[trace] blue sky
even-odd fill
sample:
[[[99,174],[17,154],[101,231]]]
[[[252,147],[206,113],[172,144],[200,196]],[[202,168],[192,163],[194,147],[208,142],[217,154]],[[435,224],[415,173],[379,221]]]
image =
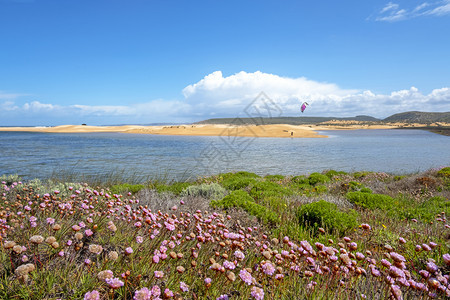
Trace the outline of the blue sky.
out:
[[[383,118],[395,113],[411,110],[432,111],[450,111],[450,0],[414,0],[402,1],[360,0],[338,1],[331,0],[305,1],[241,1],[103,0],[0,0],[0,126],[81,124],[86,123],[94,125],[170,122],[191,122],[213,117],[241,117],[243,109],[262,91],[278,105],[285,116],[300,116],[299,107],[304,100],[311,104],[302,116],[351,116],[365,114]]]

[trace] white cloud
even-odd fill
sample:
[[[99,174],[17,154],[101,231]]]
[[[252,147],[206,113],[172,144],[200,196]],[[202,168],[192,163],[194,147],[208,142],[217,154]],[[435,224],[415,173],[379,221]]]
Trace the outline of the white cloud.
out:
[[[445,15],[450,14],[450,0],[446,0],[448,1],[444,1],[440,3],[442,4],[424,13],[425,14],[432,15],[441,16]]]
[[[397,11],[399,7],[399,5],[391,2],[390,2],[381,10],[381,14],[382,13],[389,11],[393,11],[391,10]]]
[[[386,95],[382,94],[376,94],[368,90],[364,91],[344,89],[335,84],[317,82],[303,77],[297,78],[290,78],[259,72],[251,73],[241,72],[224,78],[220,70],[206,76],[198,82],[187,86],[183,91],[187,101],[198,113],[206,118],[211,115],[222,116],[236,116],[245,117],[246,108],[261,92],[265,92],[285,116],[300,116],[299,109],[302,102],[306,101],[310,104],[305,115],[314,116],[351,116],[364,114],[383,118],[395,113],[414,110],[429,111],[450,111],[450,88],[437,89],[426,95],[420,92],[417,88],[413,87],[407,90],[399,90]]]
[[[302,77],[296,78],[285,77],[261,72],[248,73],[243,71],[229,76],[223,76],[222,72],[215,71],[197,82],[187,86],[182,91],[185,99],[177,100],[166,100],[160,99],[127,105],[81,105],[77,104],[65,106],[34,101],[20,105],[11,100],[0,101],[0,125],[51,125],[88,123],[94,125],[119,124],[136,124],[162,122],[190,122],[215,117],[247,117],[256,111],[263,116],[268,116],[267,108],[271,109],[272,116],[322,116],[345,117],[360,115],[368,115],[380,118],[384,118],[396,113],[408,111],[450,111],[450,87],[444,87],[425,94],[415,87],[409,89],[394,91],[388,94],[378,94],[369,90],[344,89],[333,83],[319,82]],[[306,101],[310,104],[304,114],[299,111],[302,101]],[[268,99],[260,96],[263,91]]]
[[[1,103],[0,104],[0,110],[2,111],[6,111],[10,112],[19,109],[19,108],[15,103],[14,101],[5,101]]]
[[[23,106],[23,110],[26,111],[35,112],[33,113],[40,112],[49,112],[56,111],[61,109],[61,107],[57,105],[49,104],[42,103],[38,101],[33,101],[30,103],[25,103]]]
[[[22,96],[27,95],[25,94],[9,93],[8,93],[1,91],[0,92],[0,100],[8,100],[15,99]]]
[[[375,21],[383,21],[392,22],[414,18],[422,16],[439,16],[450,15],[450,0],[444,0],[431,3],[427,2],[424,2],[418,5],[413,8],[400,8],[399,4],[391,2],[387,3],[379,12],[377,17],[375,17]]]

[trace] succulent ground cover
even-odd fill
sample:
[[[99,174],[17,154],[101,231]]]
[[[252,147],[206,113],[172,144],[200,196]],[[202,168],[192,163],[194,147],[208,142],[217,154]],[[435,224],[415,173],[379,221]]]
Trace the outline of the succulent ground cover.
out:
[[[336,299],[441,299],[450,297],[450,226],[446,217],[450,214],[450,167],[414,174],[402,175],[368,172],[347,173],[331,170],[326,172],[295,176],[270,175],[263,177],[248,172],[226,173],[182,183],[145,182],[134,184],[121,182],[116,184],[72,183],[40,180],[22,181],[16,176],[1,176],[0,231],[1,236],[0,299]]]

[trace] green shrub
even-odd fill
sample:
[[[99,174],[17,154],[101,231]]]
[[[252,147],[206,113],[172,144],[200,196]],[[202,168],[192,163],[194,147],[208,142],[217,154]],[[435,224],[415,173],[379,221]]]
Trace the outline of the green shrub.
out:
[[[361,207],[369,209],[380,209],[384,210],[392,208],[394,202],[393,198],[387,195],[381,194],[375,194],[359,191],[354,192],[348,192],[345,197],[351,202]]]
[[[443,197],[436,196],[429,199],[423,202],[418,206],[409,210],[408,208],[406,217],[409,219],[415,218],[417,219],[421,219],[428,222],[433,220],[437,214],[442,213],[440,212],[445,212],[446,215],[450,214],[450,201]]]
[[[0,178],[0,182],[4,182],[3,181],[7,184],[5,185],[11,185],[12,183],[22,181],[22,179],[19,175],[15,174],[13,175],[1,175]]]
[[[283,180],[286,177],[282,175],[266,175],[264,178],[269,181],[276,182]]]
[[[57,182],[50,180],[45,181],[41,181],[41,180],[36,178],[29,181],[27,184],[40,194],[44,194],[47,193],[52,194],[56,190],[60,191],[59,197],[63,198],[69,196],[73,194],[73,190],[81,190],[84,188],[82,184],[78,183],[74,183],[66,182],[68,183],[61,182]]]
[[[373,193],[373,192],[370,188],[364,187],[360,189],[360,192],[365,193]]]
[[[325,175],[331,179],[334,177],[341,175],[346,175],[347,173],[343,171],[340,171],[330,170],[326,172]]]
[[[358,226],[356,211],[350,210],[347,212],[343,212],[338,209],[336,204],[321,200],[320,201],[303,205],[298,209],[296,215],[301,226],[310,227],[315,231],[320,227],[326,228],[327,230],[338,233],[339,235],[343,235],[350,230]]]
[[[260,178],[260,176],[254,173],[244,171],[240,171],[235,173],[232,172],[219,174],[219,178],[220,176],[224,181],[233,178]]]
[[[142,189],[146,187],[145,186],[141,184],[133,184],[123,183],[125,184],[120,184],[114,185],[110,188],[110,192],[113,194],[122,194],[128,192],[130,192],[134,194],[138,192]]]
[[[349,191],[360,191],[366,193],[372,193],[372,190],[369,188],[365,187],[362,183],[354,181],[351,181],[348,183],[349,187]]]
[[[288,207],[288,203],[285,199],[278,196],[267,196],[259,202],[259,204],[269,208],[273,211],[278,212],[276,213],[281,213],[287,209]]]
[[[303,175],[299,175],[301,176],[296,176],[291,179],[291,182],[297,184],[308,184],[309,186],[309,181],[307,177]]]
[[[259,199],[263,199],[261,198],[272,196],[276,196],[280,197],[284,195],[291,195],[292,191],[288,188],[280,185],[276,183],[268,181],[260,181],[254,183],[249,193],[251,197],[258,200]]]
[[[249,194],[242,190],[236,190],[231,193],[220,200],[215,200],[211,201],[211,206],[226,209],[233,207],[239,207],[243,209],[248,213],[267,223],[276,224],[279,220],[278,215],[274,212],[265,207],[254,202],[252,197],[248,195]]]
[[[326,193],[328,190],[328,188],[324,185],[317,185],[313,188],[313,192],[317,193],[318,194]]]
[[[395,175],[394,177],[394,181],[399,181],[403,179],[403,178],[407,178],[406,177],[405,175]]]
[[[330,179],[328,176],[315,172],[309,175],[311,176],[308,177],[308,181],[310,185],[314,186],[319,183],[325,183],[330,181]]]
[[[450,167],[447,167],[443,168],[437,172],[437,175],[442,177],[449,178],[450,178]]]
[[[238,190],[254,184],[257,182],[255,178],[245,177],[231,177],[227,179],[225,179],[222,183],[223,187],[224,187],[229,190]]]
[[[354,178],[357,179],[362,178],[366,176],[372,172],[355,172],[353,175]]]
[[[183,196],[199,196],[214,200],[224,198],[227,193],[226,189],[217,183],[212,183],[210,184],[209,184],[192,185],[184,189],[181,194]]]
[[[176,195],[180,195],[182,191],[191,185],[192,185],[192,183],[186,182],[175,182],[177,183],[169,184],[157,184],[155,187],[158,193],[167,192],[171,192]]]

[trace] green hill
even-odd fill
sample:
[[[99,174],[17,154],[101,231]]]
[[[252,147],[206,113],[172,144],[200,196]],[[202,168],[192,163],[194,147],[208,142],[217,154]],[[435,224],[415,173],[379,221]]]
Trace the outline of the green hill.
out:
[[[370,116],[360,115],[362,116],[340,118],[336,117],[285,117],[263,118],[221,118],[209,119],[194,123],[197,124],[230,124],[234,125],[251,124],[288,124],[292,125],[313,124],[335,120],[341,120],[346,121],[351,120],[355,121],[372,122],[378,122],[381,120]]]
[[[437,122],[443,122],[450,123],[450,112],[429,112],[409,111],[411,112],[398,113],[384,119],[383,122],[393,122],[412,123],[416,123],[427,124]]]

